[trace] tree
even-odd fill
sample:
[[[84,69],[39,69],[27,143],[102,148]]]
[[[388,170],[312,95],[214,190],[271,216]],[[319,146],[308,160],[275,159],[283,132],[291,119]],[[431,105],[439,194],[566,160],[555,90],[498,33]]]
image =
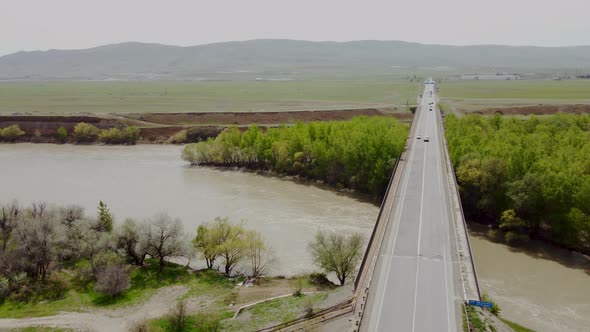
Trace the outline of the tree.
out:
[[[212,228],[213,236],[217,238],[219,242],[218,249],[219,256],[224,260],[224,271],[227,276],[230,276],[236,265],[243,259],[246,250],[244,243],[244,239],[245,231],[242,225],[234,225],[230,224],[227,218],[222,219],[217,218]]]
[[[12,235],[13,231],[17,225],[17,222],[21,215],[21,211],[16,202],[14,202],[9,204],[0,206],[0,248],[1,250],[0,255],[5,253],[10,239]]]
[[[109,265],[104,268],[100,270],[97,276],[97,281],[94,289],[98,292],[108,295],[112,297],[116,297],[120,295],[128,289],[130,285],[129,275],[125,266],[121,265]]]
[[[56,135],[57,139],[61,142],[65,142],[67,139],[68,134],[67,130],[63,127],[59,127],[56,132]]]
[[[26,133],[22,130],[20,128],[17,124],[15,124],[0,130],[0,136],[4,138],[5,140],[10,141],[14,141],[25,134]]]
[[[147,250],[151,256],[159,260],[159,271],[161,272],[165,265],[165,259],[173,257],[182,256],[186,250],[184,243],[183,228],[179,219],[173,219],[165,214],[159,214],[148,220],[145,227],[146,240]]]
[[[45,280],[49,272],[50,265],[57,259],[57,250],[59,239],[57,230],[58,222],[48,214],[36,213],[31,209],[24,218],[23,222],[18,223],[15,229],[17,240],[17,246],[16,253],[21,259],[20,263],[32,278],[36,280]]]
[[[148,253],[148,248],[146,239],[144,235],[140,230],[136,222],[132,219],[128,218],[123,223],[117,230],[117,247],[124,251],[125,255],[137,266],[143,266],[145,258]]]
[[[248,262],[250,272],[252,277],[257,277],[265,272],[273,262],[272,253],[269,246],[259,232],[253,231],[246,231],[244,242],[245,250],[245,257]]]
[[[219,248],[218,248],[220,240],[216,233],[209,229],[208,225],[199,225],[196,236],[193,240],[193,245],[205,259],[207,267],[207,269],[212,269],[214,263],[216,259],[219,254]],[[221,218],[216,218],[215,220],[216,222]]]
[[[98,231],[103,232],[111,232],[113,228],[113,217],[111,213],[106,204],[99,200],[97,225],[96,227]]]
[[[77,142],[83,143],[87,143],[96,141],[101,130],[91,124],[81,122],[74,127],[73,136]]]
[[[92,277],[96,279],[102,267],[118,262],[117,261],[121,259],[115,253],[115,248],[113,238],[113,236],[109,233],[98,231],[89,221],[79,226],[80,234],[80,248],[81,256],[87,259],[91,269]]]
[[[408,132],[408,126],[390,118],[368,117],[357,117],[348,121],[301,123],[288,127],[268,128],[265,134],[257,125],[250,126],[244,133],[234,127],[223,131],[215,138],[185,146],[182,157],[193,165],[211,165],[248,167],[259,169],[269,169],[281,173],[294,174],[325,181],[332,184],[348,187],[377,196],[383,195],[386,189],[392,168],[396,159],[401,155]]]
[[[139,128],[135,126],[128,126],[123,130],[122,131],[122,136],[125,143],[130,144],[135,144],[138,140],[140,137],[140,128]]]
[[[120,129],[116,127],[113,127],[113,128],[101,130],[98,135],[98,140],[103,143],[108,144],[119,144],[123,141],[122,138],[122,134]]]
[[[356,271],[357,266],[362,255],[363,243],[362,236],[358,234],[345,235],[333,232],[328,234],[319,230],[310,246],[310,250],[315,263],[317,265],[327,272],[334,272],[339,280],[341,285],[344,285],[347,277]]]

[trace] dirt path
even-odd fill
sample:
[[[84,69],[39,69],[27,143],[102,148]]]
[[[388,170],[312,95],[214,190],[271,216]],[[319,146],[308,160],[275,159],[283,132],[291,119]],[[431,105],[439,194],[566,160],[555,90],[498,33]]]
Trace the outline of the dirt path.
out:
[[[61,328],[68,328],[80,331],[128,331],[135,323],[148,319],[152,319],[166,315],[175,304],[177,299],[186,293],[189,289],[185,286],[172,286],[160,290],[147,301],[142,304],[115,309],[94,309],[88,312],[65,312],[52,316],[17,319],[0,319],[0,330],[15,328],[21,328],[31,326],[41,326]]]

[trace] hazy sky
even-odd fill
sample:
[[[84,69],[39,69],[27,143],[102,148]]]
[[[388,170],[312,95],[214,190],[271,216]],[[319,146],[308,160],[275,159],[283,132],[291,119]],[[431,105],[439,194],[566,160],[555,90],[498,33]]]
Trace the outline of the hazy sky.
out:
[[[590,44],[590,0],[328,0],[80,0],[0,0],[0,55],[22,50],[86,48],[111,43],[129,41],[152,42],[187,46],[212,42],[264,38],[278,38],[343,41],[365,39],[396,40],[457,45],[474,44],[499,44],[553,46]]]

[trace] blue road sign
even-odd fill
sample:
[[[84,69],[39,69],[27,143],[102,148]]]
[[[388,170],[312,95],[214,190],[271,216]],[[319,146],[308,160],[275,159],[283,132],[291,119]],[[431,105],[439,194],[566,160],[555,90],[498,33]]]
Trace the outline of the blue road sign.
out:
[[[493,307],[493,303],[484,301],[469,300],[468,303],[469,305],[492,309]]]

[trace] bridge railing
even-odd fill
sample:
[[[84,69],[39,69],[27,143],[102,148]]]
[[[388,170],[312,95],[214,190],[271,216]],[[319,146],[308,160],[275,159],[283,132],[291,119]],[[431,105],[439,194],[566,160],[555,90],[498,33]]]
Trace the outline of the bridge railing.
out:
[[[360,282],[364,276],[364,269],[374,241],[375,236],[380,225],[383,208],[387,200],[397,168],[399,162],[399,158],[397,158],[391,173],[389,182],[385,193],[382,201],[380,207],[376,222],[374,226],[370,237],[368,242],[367,247],[359,268],[357,276],[355,279],[354,287],[355,292]]]
[[[470,264],[473,270],[475,283],[478,299],[481,300],[481,292],[477,275],[476,266],[475,267],[473,252],[469,237],[467,225],[463,208],[454,166],[450,158],[448,144],[443,130],[442,136],[442,140],[444,144],[444,149],[445,155],[448,160],[448,164],[452,173],[452,176],[456,195],[457,195],[461,218],[465,232],[466,241],[469,252]],[[441,113],[441,118],[443,126],[441,127],[444,129],[445,124]]]

